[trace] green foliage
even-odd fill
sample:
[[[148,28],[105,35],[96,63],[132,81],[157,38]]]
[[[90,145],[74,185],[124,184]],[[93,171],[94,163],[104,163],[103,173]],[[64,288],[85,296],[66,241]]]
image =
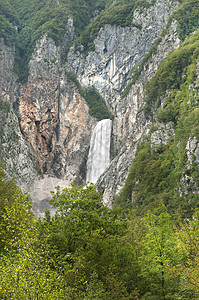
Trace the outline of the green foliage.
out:
[[[74,72],[70,71],[66,71],[67,79],[70,81],[74,82],[78,90],[79,94],[83,97],[84,93],[84,91],[79,82],[77,78],[77,76]]]
[[[178,264],[180,257],[177,246],[177,239],[175,235],[170,216],[167,211],[165,206],[162,204],[152,212],[148,213],[145,218],[146,223],[148,226],[148,231],[146,234],[145,240],[140,258],[141,269],[141,273],[145,283],[145,287],[143,287],[144,295],[144,299],[179,299],[179,283],[180,277],[176,274],[170,274],[166,271],[166,267],[170,265],[174,266]]]
[[[46,259],[48,251],[47,246],[43,244],[42,248],[38,248],[38,237],[36,223],[32,213],[30,211],[31,206],[28,200],[28,198],[21,193],[16,194],[11,204],[7,199],[4,203],[4,208],[1,212],[0,225],[0,235],[1,249],[0,258],[1,262],[0,275],[0,279],[1,283],[0,288],[0,298],[3,299],[55,299],[63,299],[63,283],[56,271],[51,269],[53,262],[47,262]],[[6,195],[5,191],[4,198]]]
[[[186,74],[185,76],[186,69],[188,66],[195,62],[199,54],[198,50],[199,44],[199,32],[197,32],[192,36],[185,42],[176,50],[172,53],[162,62],[157,71],[154,77],[147,83],[146,90],[146,105],[145,107],[146,113],[149,113],[155,103],[156,108],[161,104],[161,98],[165,95],[166,91],[169,91],[175,89],[179,89],[182,83],[184,83],[187,78]]]
[[[97,120],[108,119],[113,119],[113,116],[111,112],[110,113],[102,97],[94,86],[83,89],[80,84],[77,78],[76,74],[70,71],[67,71],[66,73],[68,80],[74,82],[81,96],[85,98],[86,102],[87,102],[89,107],[89,111],[90,115],[94,116]]]
[[[177,265],[170,268],[171,274],[179,274],[183,277],[180,283],[182,289],[191,291],[188,298],[192,299],[197,299],[199,295],[199,279],[198,275],[199,251],[199,211],[197,210],[193,213],[193,217],[189,220],[184,220],[181,215],[179,219],[178,228],[176,231],[176,235],[178,239],[179,249],[181,256],[180,264]]]
[[[17,18],[13,9],[9,4],[7,0],[4,1],[2,0],[0,2],[0,37],[4,39],[5,43],[8,45],[14,45],[17,38],[17,31],[14,26],[15,24],[15,27],[18,22]]]
[[[68,10],[67,12],[66,8],[61,6],[62,7],[58,7],[55,9],[53,8],[50,10],[47,8],[34,18],[33,23],[33,30],[35,30],[34,34],[35,36],[35,40],[36,40],[46,33],[46,34],[54,40],[57,45],[59,45],[62,41],[67,28],[68,14]]]
[[[199,4],[197,0],[186,0],[184,1],[183,1],[179,8],[178,8],[176,12],[174,12],[174,18],[177,20],[178,24],[178,31],[179,37],[182,41],[183,40],[189,35],[197,29],[198,29],[199,25]]]
[[[85,28],[89,23],[89,22],[97,10],[98,13],[105,8],[106,4],[106,1],[104,0],[98,1],[83,0],[85,1],[80,0],[76,0],[74,1],[70,1],[70,12],[74,19],[74,23],[76,30],[77,35],[79,35]]]
[[[4,248],[7,244],[7,248],[11,242],[17,236],[23,234],[23,230],[19,228],[24,215],[26,209],[30,209],[29,198],[28,196],[22,194],[21,190],[17,186],[15,180],[6,178],[6,175],[3,169],[2,165],[0,165],[0,253]],[[18,209],[21,210],[19,214]],[[16,229],[16,224],[18,225]],[[20,207],[23,206],[23,209]]]
[[[17,25],[19,20],[18,20],[16,16],[15,11],[11,5],[10,5],[9,1],[5,0],[6,1],[0,1],[0,11],[1,15],[3,15],[8,21],[14,25]]]
[[[89,113],[93,116],[97,118],[97,120],[108,119],[113,119],[113,115],[109,112],[107,106],[106,106],[104,101],[101,96],[97,90],[94,86],[90,87],[89,87],[84,90],[84,97],[88,104],[90,109],[89,108]]]
[[[1,262],[0,273],[0,299],[7,299],[98,299],[106,300],[131,299],[194,299],[198,294],[197,270],[198,266],[198,212],[194,213],[194,218],[189,223],[179,222],[179,230],[174,229],[171,219],[163,203],[152,212],[148,212],[144,217],[138,217],[132,210],[128,216],[128,220],[122,220],[117,211],[109,209],[102,204],[102,195],[96,191],[94,186],[75,186],[61,190],[58,186],[51,202],[57,210],[53,218],[47,211],[45,218],[41,220],[36,220],[30,210],[30,204],[27,197],[17,190],[14,182],[10,183],[4,179],[5,173],[0,168],[0,186],[1,190],[0,199],[5,199],[4,206],[0,212],[0,237],[1,245],[0,258]]]
[[[176,173],[176,178],[171,180],[170,170],[173,169],[174,165],[173,148],[169,149],[166,147],[160,150],[161,153],[155,150],[151,150],[150,143],[145,143],[138,149],[136,157],[133,162],[130,172],[125,183],[125,185],[120,195],[115,199],[116,205],[122,206],[123,209],[136,208],[138,213],[142,212],[150,208],[154,208],[158,203],[158,202],[162,200],[169,205],[168,201],[170,198],[170,192],[172,196],[173,189],[175,189],[179,180],[179,175],[180,174]]]
[[[186,168],[187,163],[186,146],[187,140],[189,136],[194,135],[194,130],[195,126],[198,122],[198,115],[195,111],[185,118],[182,118],[176,130],[176,140],[172,140],[168,145],[163,145],[151,150],[150,143],[145,143],[137,150],[137,154],[133,162],[131,169],[121,193],[115,199],[115,205],[120,207],[124,210],[135,208],[138,214],[143,214],[148,209],[153,209],[162,200],[167,206],[170,213],[174,216],[180,204],[183,207],[185,215],[191,215],[193,208],[198,206],[198,197],[195,193],[195,189],[191,182],[189,184],[189,193],[186,195],[180,195],[181,188],[181,180],[183,176],[191,176],[198,187],[198,166],[192,165],[187,171]],[[189,127],[187,125],[189,121]]]
[[[7,207],[8,206],[12,204],[15,198],[17,198],[21,196],[21,192],[19,188],[17,186],[15,180],[11,179],[8,179],[5,172],[4,172],[2,164],[0,164],[0,214],[4,210],[5,202]]]
[[[77,247],[83,246],[85,247],[89,240],[90,236],[93,231],[99,231],[99,234],[104,238],[109,235],[118,232],[118,226],[121,227],[117,223],[117,213],[109,209],[102,204],[102,197],[101,193],[98,193],[92,185],[84,187],[82,186],[77,186],[73,185],[70,189],[65,188],[61,192],[59,188],[50,203],[58,209],[57,213],[55,217],[56,222],[60,222],[64,221],[66,228],[61,227],[65,232],[65,237],[68,242],[68,246],[65,245],[65,251],[72,252],[76,251]]]
[[[8,0],[1,0],[0,3],[0,37],[3,37],[7,45],[14,45],[17,37],[17,31],[14,26],[17,26],[18,24],[18,19],[14,10],[12,6],[10,5]]]
[[[82,295],[86,297],[85,299],[92,299],[91,295],[95,293],[94,288],[98,289],[98,293],[102,295],[102,299],[128,299],[128,294],[122,276],[117,274],[120,272],[117,266],[117,262],[125,258],[125,256],[122,251],[124,247],[119,245],[120,236],[124,235],[126,227],[125,222],[118,219],[118,215],[117,211],[109,209],[102,204],[102,195],[96,191],[94,186],[90,185],[85,187],[73,185],[70,189],[65,188],[61,191],[58,186],[51,203],[57,210],[55,216],[51,218],[47,212],[45,219],[40,224],[40,241],[46,240],[50,248],[50,256],[60,269],[64,272],[65,284],[71,288],[76,294],[75,299],[84,299]]]

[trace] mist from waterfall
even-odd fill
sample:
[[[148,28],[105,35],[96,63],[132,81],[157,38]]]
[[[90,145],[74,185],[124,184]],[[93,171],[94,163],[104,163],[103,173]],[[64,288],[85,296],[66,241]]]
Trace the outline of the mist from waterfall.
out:
[[[105,119],[100,121],[99,121],[94,130],[91,139],[89,153],[87,163],[87,176],[86,180],[87,182],[91,182],[95,184],[100,176],[110,164],[110,147],[111,137],[112,121],[109,119]]]

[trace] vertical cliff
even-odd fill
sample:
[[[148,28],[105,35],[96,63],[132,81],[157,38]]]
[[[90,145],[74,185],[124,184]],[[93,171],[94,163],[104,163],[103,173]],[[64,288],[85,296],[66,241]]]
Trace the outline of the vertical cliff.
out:
[[[97,185],[103,192],[105,203],[110,203],[116,194],[120,191],[124,184],[131,167],[131,162],[135,155],[136,149],[142,138],[149,131],[151,124],[151,120],[147,118],[143,111],[144,101],[144,88],[146,83],[155,73],[159,65],[167,56],[172,51],[178,48],[180,44],[180,40],[177,33],[177,24],[174,19],[169,26],[167,32],[163,36],[162,31],[166,26],[169,16],[179,7],[179,2],[171,1],[155,1],[153,5],[147,8],[139,7],[134,10],[132,17],[132,24],[136,24],[141,26],[124,27],[113,25],[106,25],[100,31],[97,38],[94,41],[95,51],[91,51],[86,55],[75,49],[71,48],[68,57],[68,61],[66,67],[73,70],[78,76],[79,80],[83,86],[93,85],[99,89],[107,104],[114,114],[112,138],[112,160],[111,165],[104,175],[99,179]],[[143,70],[139,77],[129,90],[127,96],[123,96],[134,75],[141,65],[145,57],[152,47],[154,42],[161,37],[161,41],[156,51],[144,65]]]
[[[84,46],[79,47],[80,50],[72,47],[68,53],[66,67],[73,70],[77,74],[81,84],[84,86],[92,85],[96,86],[104,98],[106,102],[113,111],[131,77],[131,71],[133,67],[140,64],[144,56],[151,48],[155,40],[161,36],[162,31],[165,27],[169,16],[174,12],[180,3],[177,1],[166,1],[158,0],[152,5],[150,1],[147,1],[150,6],[144,7],[140,4],[132,11],[130,26],[120,26],[108,24],[104,25],[100,30],[97,37],[94,41],[94,50],[86,54],[84,50]]]
[[[151,102],[146,105],[146,87],[157,71],[162,62],[175,50],[179,48],[183,38],[197,28],[197,17],[190,22],[186,14],[186,31],[181,24],[181,16],[185,10],[192,14],[191,10],[196,4],[185,1],[160,0],[152,1],[122,1],[96,2],[89,7],[88,3],[82,6],[82,15],[74,10],[72,5],[66,7],[64,1],[52,2],[47,11],[46,2],[35,11],[35,17],[18,6],[18,2],[14,3],[17,15],[15,27],[11,24],[16,41],[8,41],[5,37],[0,39],[0,65],[1,129],[1,159],[8,173],[17,178],[18,184],[30,192],[36,210],[44,212],[50,193],[56,185],[70,186],[71,182],[84,183],[86,179],[86,166],[91,136],[96,124],[103,116],[93,115],[93,105],[101,114],[101,107],[109,109],[108,117],[113,118],[111,140],[111,163],[99,179],[96,185],[104,192],[104,202],[108,204],[122,188],[131,168],[132,160],[135,156],[137,148],[150,133],[151,149],[166,144],[175,136],[174,122],[170,120],[163,124],[155,119],[158,109],[163,108],[165,96],[161,95],[158,105]],[[197,158],[197,142],[191,137],[187,143],[188,153],[195,151]],[[151,134],[151,125],[155,122],[155,130]],[[47,15],[52,18],[41,20],[41,16]]]
[[[28,81],[20,90],[20,94],[18,102],[19,120],[21,129],[26,139],[31,146],[39,162],[41,178],[35,181],[31,189],[32,199],[37,202],[41,199],[45,199],[49,197],[49,193],[56,185],[67,186],[76,179],[79,174],[79,168],[88,150],[91,134],[95,121],[89,114],[89,109],[86,102],[79,93],[75,85],[68,80],[61,62],[61,49],[55,45],[54,41],[45,35],[37,45],[29,64],[29,74]]]
[[[56,185],[67,186],[76,179],[85,180],[80,174],[80,166],[85,159],[88,151],[92,129],[97,121],[89,115],[89,108],[86,102],[79,93],[74,83],[68,81],[65,71],[61,61],[61,47],[57,47],[52,39],[44,35],[42,39],[38,42],[36,46],[29,64],[29,74],[27,84],[20,84],[17,79],[17,76],[13,74],[14,58],[14,48],[7,47],[2,41],[1,72],[1,91],[2,103],[1,108],[2,122],[1,126],[2,130],[1,143],[1,160],[5,165],[6,171],[12,176],[16,176],[18,184],[31,194],[35,209],[38,214],[46,209],[46,199],[50,197],[50,192]]]
[[[178,38],[175,21],[171,25],[169,30],[158,46],[157,50],[147,62],[144,66],[143,70],[140,75],[140,76],[131,87],[127,96],[121,99],[116,106],[115,112],[115,116],[113,124],[113,137],[114,157],[110,166],[105,175],[101,177],[98,183],[99,187],[104,191],[104,202],[112,202],[114,197],[121,189],[123,187],[131,167],[132,161],[135,156],[137,147],[142,141],[144,136],[149,132],[152,122],[152,118],[146,118],[146,114],[143,110],[145,104],[144,99],[144,90],[146,82],[154,75],[157,70],[158,66],[167,56],[170,52],[178,48],[180,44],[180,39]]]

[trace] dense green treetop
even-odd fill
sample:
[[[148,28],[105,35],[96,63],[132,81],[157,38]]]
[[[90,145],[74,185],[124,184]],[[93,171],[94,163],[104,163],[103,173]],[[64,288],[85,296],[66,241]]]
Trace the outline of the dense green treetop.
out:
[[[7,0],[3,1],[0,1],[0,37],[3,38],[8,45],[12,44],[12,45],[16,43],[17,36],[17,32],[14,26],[17,26],[19,22],[19,21],[13,7],[10,4]]]
[[[77,300],[81,299],[124,300],[135,300],[197,299],[199,290],[198,277],[198,245],[199,241],[198,224],[198,211],[194,212],[194,217],[186,220],[179,213],[179,221],[175,227],[165,205],[161,203],[153,212],[149,211],[140,218],[132,210],[124,220],[116,210],[111,210],[103,206],[101,194],[97,192],[94,186],[74,186],[70,189],[57,189],[51,202],[57,209],[57,213],[52,217],[47,211],[44,219],[35,219],[30,210],[31,206],[26,196],[16,188],[15,182],[6,180],[4,172],[0,166],[0,200],[3,205],[0,211],[0,299],[30,299]]]

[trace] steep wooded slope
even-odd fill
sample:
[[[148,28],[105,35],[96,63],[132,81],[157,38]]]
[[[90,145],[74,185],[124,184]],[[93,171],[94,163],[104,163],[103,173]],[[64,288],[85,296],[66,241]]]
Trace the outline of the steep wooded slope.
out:
[[[198,102],[199,56],[199,33],[198,31],[189,38],[175,51],[167,57],[159,67],[154,77],[147,83],[145,99],[145,113],[148,117],[152,117],[154,122],[151,127],[150,132],[144,139],[143,143],[139,146],[129,175],[126,181],[124,189],[116,201],[127,208],[134,207],[140,211],[155,207],[160,200],[165,201],[171,212],[175,212],[179,205],[189,212],[198,204],[198,174],[198,135],[199,131],[198,122]]]

